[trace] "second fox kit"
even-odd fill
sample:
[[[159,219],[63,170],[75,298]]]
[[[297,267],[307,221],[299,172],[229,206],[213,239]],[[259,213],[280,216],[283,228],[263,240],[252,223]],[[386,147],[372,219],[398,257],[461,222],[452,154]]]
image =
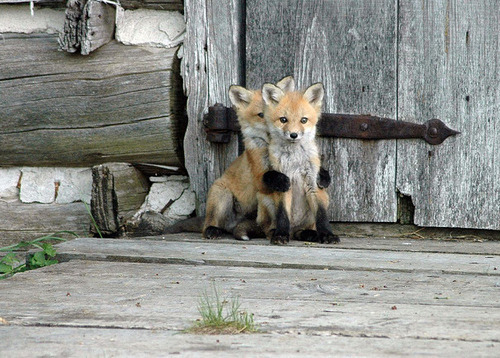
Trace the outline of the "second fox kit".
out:
[[[220,237],[223,232],[231,232],[237,239],[248,240],[249,231],[254,236],[260,234],[254,219],[257,211],[257,193],[264,193],[268,194],[276,190],[281,191],[289,190],[289,179],[281,173],[274,173],[273,181],[265,185],[263,181],[264,174],[269,170],[268,146],[268,137],[267,126],[263,117],[263,102],[261,92],[248,90],[239,86],[231,86],[229,93],[230,98],[236,109],[245,145],[245,152],[235,160],[221,177],[215,181],[208,193],[205,221],[203,228],[203,236],[212,239]],[[285,93],[294,89],[294,81],[292,77],[286,77],[276,84]]]
[[[326,213],[329,202],[327,191],[318,188],[317,180],[320,169],[320,156],[315,139],[316,133],[316,125],[319,119],[324,93],[324,87],[320,82],[309,87],[303,92],[286,92],[272,84],[264,84],[262,94],[265,105],[264,117],[267,123],[270,141],[268,147],[269,160],[272,168],[288,176],[291,181],[291,189],[284,193],[276,193],[270,196],[264,197],[259,202],[259,212],[257,220],[271,238],[272,243],[288,243],[290,232],[297,239],[325,242],[339,242],[339,238],[332,233]]]

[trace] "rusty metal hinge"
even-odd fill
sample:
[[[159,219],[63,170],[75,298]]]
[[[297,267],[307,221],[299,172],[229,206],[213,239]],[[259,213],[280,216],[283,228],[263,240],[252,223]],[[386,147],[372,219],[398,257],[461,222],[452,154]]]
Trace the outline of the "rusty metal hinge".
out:
[[[432,119],[422,124],[420,124],[368,115],[360,115],[340,114],[322,113],[321,119],[318,124],[318,135],[324,137],[378,140],[383,139],[423,139],[428,143],[434,145],[440,144],[447,138],[461,133],[451,129],[439,119]],[[229,142],[232,132],[240,131],[235,111],[219,103],[210,107],[208,112],[204,117],[204,124],[208,141],[216,143],[225,143]]]
[[[240,129],[236,114],[233,108],[226,107],[220,103],[216,103],[214,106],[210,106],[208,111],[203,118],[203,122],[207,136],[207,140],[214,143],[228,143],[230,140],[232,132],[238,132]]]

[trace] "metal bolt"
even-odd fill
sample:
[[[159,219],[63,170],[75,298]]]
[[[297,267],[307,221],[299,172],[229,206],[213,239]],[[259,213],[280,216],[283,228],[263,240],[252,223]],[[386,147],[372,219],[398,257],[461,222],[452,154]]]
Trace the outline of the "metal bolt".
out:
[[[366,123],[362,123],[360,126],[360,130],[362,131],[366,131],[368,128],[368,124]]]

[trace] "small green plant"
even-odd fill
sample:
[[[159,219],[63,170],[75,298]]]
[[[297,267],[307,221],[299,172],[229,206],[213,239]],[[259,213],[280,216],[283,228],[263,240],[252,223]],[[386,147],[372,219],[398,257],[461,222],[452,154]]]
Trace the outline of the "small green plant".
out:
[[[87,212],[91,220],[92,225],[95,229],[97,233],[102,240],[103,236],[97,224],[93,215],[92,214],[90,206],[83,200],[82,201],[84,204]]]
[[[240,310],[241,305],[238,298],[223,298],[222,300],[215,286],[213,287],[214,295],[210,296],[206,290],[199,300],[198,311],[202,317],[187,331],[191,333],[206,334],[227,334],[250,333],[258,331],[253,319],[253,314]]]
[[[55,258],[56,254],[56,250],[50,242],[55,242],[66,241],[66,239],[61,237],[61,234],[68,234],[77,237],[75,233],[68,231],[61,231],[53,234],[44,236],[31,241],[22,241],[16,244],[0,248],[0,252],[8,252],[5,256],[0,259],[0,280],[11,276],[16,273],[34,269],[51,265],[58,262]],[[19,251],[28,249],[33,247],[42,250],[36,252],[28,257],[23,264],[18,257]]]

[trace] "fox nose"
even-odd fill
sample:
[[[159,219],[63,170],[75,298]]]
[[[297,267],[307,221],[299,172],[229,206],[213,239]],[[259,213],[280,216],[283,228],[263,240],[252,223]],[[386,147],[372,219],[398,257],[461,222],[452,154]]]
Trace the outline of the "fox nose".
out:
[[[290,132],[290,136],[292,139],[296,139],[298,136],[298,134],[294,132],[292,132],[291,134]]]

